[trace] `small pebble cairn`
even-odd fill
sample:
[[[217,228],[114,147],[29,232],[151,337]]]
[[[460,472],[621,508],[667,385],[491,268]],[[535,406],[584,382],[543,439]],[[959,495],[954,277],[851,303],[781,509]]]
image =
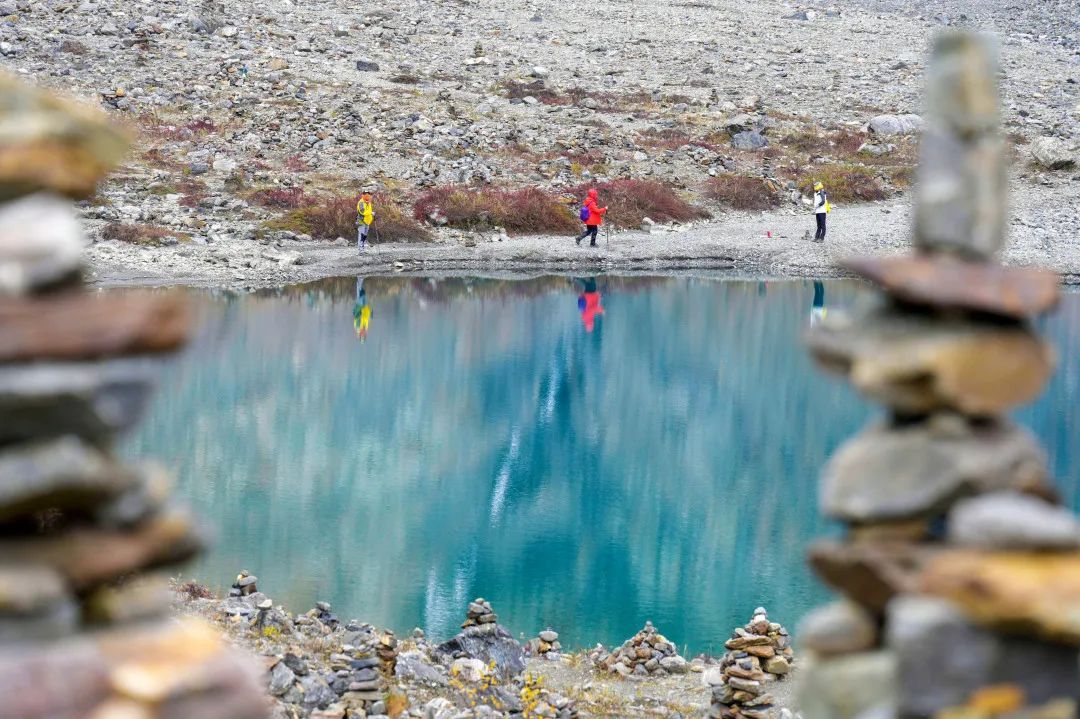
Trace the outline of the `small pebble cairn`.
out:
[[[537,638],[529,642],[529,647],[530,653],[537,657],[546,658],[556,658],[560,656],[562,646],[559,640],[559,634],[551,629],[547,629],[540,632]]]
[[[98,179],[120,159],[127,143],[98,114],[0,77],[0,284],[0,674],[1,716],[25,719],[68,717],[193,717],[235,719],[267,716],[254,667],[228,650],[215,630],[198,621],[168,621],[168,579],[153,570],[186,561],[200,551],[203,537],[190,513],[170,499],[170,480],[159,468],[125,463],[112,452],[116,437],[137,422],[161,365],[159,357],[185,343],[190,324],[184,298],[172,293],[128,293],[102,296],[84,291],[80,282],[83,238],[69,199],[90,196]]]
[[[677,647],[656,630],[651,621],[647,621],[644,627],[620,647],[611,653],[598,657],[597,662],[602,669],[628,677],[662,676],[672,673],[684,673],[688,671],[688,662],[678,654]]]
[[[382,670],[388,676],[394,676],[398,654],[398,641],[393,631],[387,629],[380,635],[376,649],[376,653],[382,664]]]
[[[784,677],[791,670],[794,658],[789,634],[783,626],[769,621],[765,608],[758,607],[749,623],[737,629],[725,644],[727,650],[717,670],[706,673],[705,678],[712,688],[712,699],[708,719],[736,719],[741,716],[750,719],[772,719],[779,716],[772,697],[767,691],[768,684]]]
[[[477,598],[467,606],[467,618],[461,625],[462,629],[476,626],[497,624],[497,616],[494,612],[490,603],[482,598]]]
[[[1002,266],[994,259],[1005,243],[1005,143],[999,131],[996,48],[991,40],[969,32],[940,35],[928,68],[928,110],[916,196],[915,255],[851,260],[846,266],[878,286],[877,303],[847,320],[831,316],[807,338],[816,360],[886,407],[886,414],[840,448],[823,471],[820,494],[822,511],[848,528],[844,539],[817,542],[809,556],[816,573],[845,598],[808,614],[796,634],[804,655],[799,706],[806,719],[902,718],[911,719],[1076,719],[1080,694],[1080,521],[1059,502],[1037,439],[1008,418],[1013,409],[1035,399],[1053,372],[1053,353],[1031,320],[1054,307],[1059,293],[1057,276],[1034,268]]]
[[[248,596],[257,592],[257,577],[253,575],[247,570],[242,570],[237,577],[229,592],[229,597],[235,597]]]

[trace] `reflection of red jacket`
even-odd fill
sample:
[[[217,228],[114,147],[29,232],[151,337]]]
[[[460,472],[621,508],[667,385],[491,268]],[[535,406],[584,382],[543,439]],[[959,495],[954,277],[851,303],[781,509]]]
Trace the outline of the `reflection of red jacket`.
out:
[[[601,296],[600,292],[586,292],[582,294],[584,301],[584,306],[581,312],[582,321],[587,332],[593,331],[595,323],[596,316],[604,314],[604,309],[601,305]]]
[[[589,213],[584,225],[591,226],[597,226],[602,225],[603,220],[603,216],[606,212],[608,208],[602,208],[598,206],[598,192],[594,189],[589,191],[584,205]]]

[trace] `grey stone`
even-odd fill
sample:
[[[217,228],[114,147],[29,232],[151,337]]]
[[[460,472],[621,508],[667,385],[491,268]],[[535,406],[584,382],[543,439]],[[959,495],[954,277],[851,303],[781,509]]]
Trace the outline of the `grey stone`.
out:
[[[732,136],[732,146],[737,149],[744,150],[756,150],[763,149],[769,145],[768,140],[762,135],[755,131],[743,131]]]
[[[559,634],[551,630],[544,630],[539,633],[539,638],[544,641],[549,643],[553,643],[559,639]]]
[[[398,655],[394,671],[396,676],[404,680],[439,686],[445,686],[448,682],[447,678],[438,668],[431,664],[425,655],[418,651],[407,651]]]
[[[462,656],[478,659],[486,663],[495,662],[495,672],[503,678],[515,676],[525,670],[524,652],[522,647],[505,628],[497,624],[485,624],[485,625],[466,628],[452,639],[436,647],[435,654],[439,661],[446,663],[455,656]]]
[[[1070,169],[1077,164],[1077,152],[1069,143],[1060,138],[1043,136],[1032,141],[1030,148],[1030,153],[1033,161],[1042,168],[1050,170]]]
[[[0,522],[46,509],[87,509],[117,495],[135,483],[135,475],[97,449],[72,436],[14,447],[0,453]]]
[[[49,194],[37,194],[0,205],[0,294],[19,294],[64,281],[77,275],[82,259],[82,254],[85,243],[70,202]]]
[[[279,697],[282,696],[292,687],[296,677],[295,673],[282,661],[275,664],[268,674],[268,690],[271,695]]]
[[[846,600],[840,600],[815,609],[805,616],[795,633],[800,649],[812,651],[821,656],[862,652],[873,648],[877,642],[877,627],[873,617],[859,605]]]
[[[149,359],[133,358],[91,363],[54,363],[0,367],[0,442],[13,442],[75,434],[99,444],[133,425],[141,415],[157,375],[158,362]]]
[[[361,59],[357,59],[355,62],[356,70],[363,72],[376,72],[380,70],[380,67],[378,63],[369,60]]]
[[[948,520],[948,535],[951,542],[963,545],[991,549],[1072,549],[1080,547],[1080,521],[1067,509],[1052,505],[1042,499],[1013,492],[1001,492],[959,501],[950,512]]]
[[[157,376],[158,362],[142,358],[126,358],[94,363],[61,363],[0,367],[0,443],[21,442],[31,439],[76,434],[99,444],[133,425],[143,412]]]
[[[1045,454],[1033,435],[1009,421],[975,425],[953,415],[936,415],[923,422],[894,426],[884,421],[875,422],[841,447],[823,471],[820,499],[823,513],[846,522],[860,523],[896,520],[934,515],[961,497],[985,492],[1005,490],[1046,490]]]
[[[962,32],[941,34],[937,39],[927,73],[927,126],[922,139],[916,187],[915,245],[922,250],[951,253],[964,257],[987,260],[1004,246],[1007,191],[1006,146],[999,132],[997,48],[988,36]]]
[[[877,116],[871,119],[867,126],[868,131],[876,135],[904,135],[917,133],[923,129],[923,118],[916,114],[891,115],[887,114]]]
[[[973,624],[950,602],[930,597],[906,596],[894,599],[887,608],[887,645],[897,656],[901,711],[906,716],[931,716],[944,709],[964,704],[973,692],[982,687],[1001,684],[1013,685],[1022,690],[1027,700],[1034,705],[1065,697],[1080,699],[1080,652],[1074,647],[1043,642],[1020,636],[1010,637],[1000,635]]]
[[[324,708],[337,699],[337,696],[323,677],[314,674],[310,674],[300,678],[298,684],[303,691],[301,703],[309,707],[316,707]]]
[[[932,598],[913,596],[902,596],[893,600],[887,607],[887,645],[897,656],[899,670],[900,706],[903,712],[918,716],[931,716],[941,709],[964,704],[969,694],[986,680],[998,649],[997,640],[987,632],[972,625],[950,602]]]
[[[805,663],[800,672],[800,693],[797,701],[804,719],[855,719],[870,711],[884,711],[894,715],[897,702],[898,670],[895,656],[891,652],[878,651],[847,655]]]

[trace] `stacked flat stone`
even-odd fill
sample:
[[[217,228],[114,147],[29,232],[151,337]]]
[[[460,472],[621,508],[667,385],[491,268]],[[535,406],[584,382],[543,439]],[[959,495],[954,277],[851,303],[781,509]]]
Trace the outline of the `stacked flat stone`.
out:
[[[846,539],[815,544],[810,553],[812,567],[845,599],[809,614],[796,635],[813,659],[803,672],[800,707],[806,719],[951,717],[967,719],[1076,717],[1080,681],[1080,522],[1058,503],[1042,449],[1032,435],[1009,420],[1007,413],[1041,393],[1053,369],[1053,354],[1030,321],[1053,308],[1058,298],[1058,277],[1036,269],[1004,267],[993,259],[1004,243],[1005,172],[1003,144],[998,131],[997,52],[988,38],[955,32],[938,38],[928,72],[928,118],[917,189],[916,255],[851,261],[846,266],[879,287],[879,303],[850,320],[824,322],[808,337],[811,351],[820,363],[887,408],[886,415],[839,449],[823,472],[820,497],[824,513],[847,526]]]
[[[378,643],[376,647],[376,653],[380,660],[382,666],[382,670],[386,676],[394,676],[396,668],[398,653],[398,641],[395,634],[392,630],[385,630],[379,637]]]
[[[256,672],[224,648],[215,631],[197,622],[167,622],[167,579],[152,571],[189,559],[201,548],[201,536],[188,512],[170,500],[168,478],[157,468],[123,463],[112,451],[115,436],[138,420],[163,355],[183,345],[190,324],[183,298],[165,293],[100,296],[83,291],[80,280],[83,237],[68,198],[89,196],[100,176],[117,162],[127,143],[96,114],[0,75],[0,325],[0,689],[3,717],[136,716],[264,717]]]
[[[489,624],[497,624],[497,616],[494,612],[490,603],[482,598],[477,598],[470,603],[467,609],[467,619],[460,625],[463,629],[474,626]]]
[[[765,608],[759,607],[750,622],[735,631],[725,644],[726,652],[717,668],[706,673],[705,681],[713,688],[709,719],[773,719],[779,716],[773,697],[767,690],[767,685],[784,677],[791,671],[794,659],[789,633],[781,624],[769,621]]]
[[[559,656],[561,652],[562,646],[560,642],[558,633],[549,628],[540,632],[537,637],[529,643],[529,650],[534,655],[543,658],[555,658]]]
[[[598,666],[607,671],[626,677],[662,676],[673,673],[686,673],[690,664],[678,652],[676,646],[656,630],[651,621],[647,621],[643,628],[614,651],[598,658]]]
[[[448,667],[457,659],[475,659],[486,665],[492,665],[500,679],[507,680],[519,676],[525,669],[525,658],[523,648],[506,628],[500,625],[490,603],[482,598],[477,598],[468,604],[466,620],[461,625],[463,631],[434,648],[433,657]]]
[[[258,592],[257,583],[258,579],[247,570],[242,570],[237,577],[229,592],[229,597],[235,597],[248,596]]]

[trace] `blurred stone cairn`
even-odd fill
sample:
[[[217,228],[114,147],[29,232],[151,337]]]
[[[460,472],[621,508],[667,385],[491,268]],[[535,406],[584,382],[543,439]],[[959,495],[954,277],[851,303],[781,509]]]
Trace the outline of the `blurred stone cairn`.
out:
[[[1033,436],[1006,417],[1011,409],[1035,399],[1052,373],[1054,354],[1030,324],[1033,318],[1052,309],[1058,298],[1058,277],[1042,270],[1004,267],[993,259],[1004,243],[1006,191],[1005,147],[998,129],[997,50],[986,37],[956,32],[938,38],[928,72],[929,101],[916,194],[915,253],[910,256],[850,261],[848,267],[880,288],[878,304],[849,319],[824,323],[810,333],[808,343],[818,362],[888,408],[884,415],[839,449],[823,472],[820,495],[824,513],[847,526],[844,540],[819,542],[809,551],[812,568],[845,599],[811,613],[796,634],[801,649],[815,658],[801,671],[801,708],[806,719],[921,717],[955,719],[1076,717],[1080,679],[1080,524],[1057,501],[1042,449]]]
[[[767,691],[768,684],[784,677],[791,671],[794,660],[790,634],[781,624],[769,621],[765,608],[759,606],[750,622],[741,628],[737,628],[725,645],[727,651],[718,666],[708,669],[703,678],[713,692],[708,719],[736,719],[741,716],[750,719],[769,719],[778,716],[773,697]]]
[[[70,199],[92,195],[97,181],[120,160],[127,142],[96,113],[0,76],[0,697],[0,717],[26,719],[145,717],[259,717],[267,715],[256,672],[221,643],[217,631],[200,623],[164,619],[169,606],[166,577],[151,571],[192,557],[200,548],[200,535],[190,515],[169,498],[169,484],[162,471],[149,466],[129,466],[112,456],[113,437],[136,423],[157,371],[157,356],[176,349],[184,343],[190,322],[182,298],[166,293],[130,293],[100,296],[80,289],[80,263],[84,244]]]

